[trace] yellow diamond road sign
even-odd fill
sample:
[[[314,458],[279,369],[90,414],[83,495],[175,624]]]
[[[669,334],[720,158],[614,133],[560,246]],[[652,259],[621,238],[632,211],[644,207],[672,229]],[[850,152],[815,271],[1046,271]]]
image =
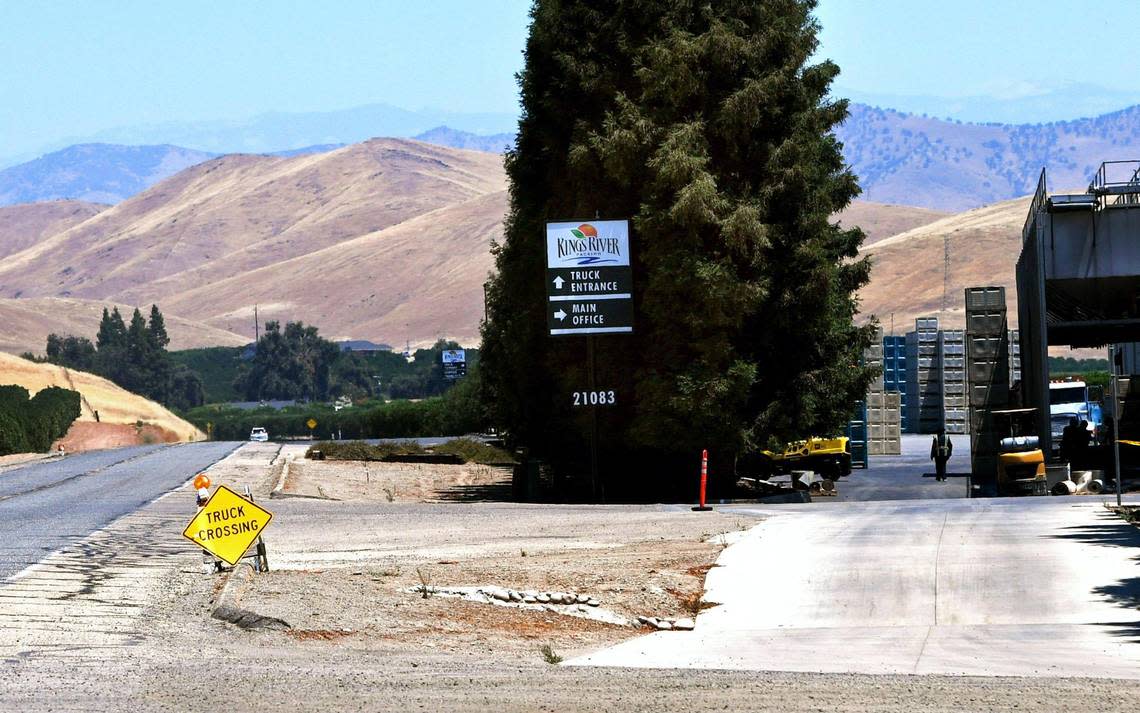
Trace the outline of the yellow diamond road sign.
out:
[[[311,418],[307,421],[307,425],[311,430],[314,429],[318,425],[316,420]]]
[[[183,535],[228,564],[235,565],[272,519],[271,513],[224,486],[219,486],[204,506],[190,522]]]

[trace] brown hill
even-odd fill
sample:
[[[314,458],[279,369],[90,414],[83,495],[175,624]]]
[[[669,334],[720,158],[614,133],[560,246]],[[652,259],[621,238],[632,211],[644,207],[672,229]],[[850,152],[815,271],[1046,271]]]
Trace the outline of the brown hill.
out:
[[[37,364],[9,354],[0,353],[0,384],[19,384],[33,394],[44,388],[55,386],[76,390],[81,394],[81,415],[68,434],[63,440],[70,450],[80,450],[89,447],[105,447],[156,440],[172,442],[200,440],[205,436],[196,428],[158,404],[131,393],[98,376],[47,364]],[[96,410],[99,415],[99,424],[95,418]]]
[[[47,337],[50,333],[81,336],[94,341],[104,308],[117,307],[125,319],[129,319],[133,306],[102,301],[83,300],[71,298],[34,298],[30,299],[0,299],[0,351],[15,353],[29,352],[43,354]],[[163,311],[171,341],[170,349],[184,349],[207,346],[241,346],[253,341],[253,333],[243,336],[170,314]],[[149,310],[149,305],[142,305],[144,313]]]
[[[223,157],[188,169],[134,197],[6,259],[0,267],[0,295],[11,298],[66,297],[160,305],[166,313],[249,332],[255,303],[271,318],[300,319],[318,325],[323,333],[393,343],[431,341],[442,334],[473,339],[482,309],[482,284],[491,265],[488,249],[507,206],[501,156],[435,146],[407,140],[377,139],[327,153],[289,158],[237,155]]]
[[[0,206],[0,258],[12,254],[35,245],[46,238],[66,230],[83,222],[106,209],[107,205],[67,200]]]
[[[871,283],[860,292],[861,311],[866,315],[875,314],[889,333],[892,313],[896,335],[914,329],[914,317],[938,315],[943,326],[954,328],[964,327],[963,290],[968,286],[1001,285],[1007,287],[1007,305],[1012,323],[1016,323],[1016,287],[1014,270],[1021,247],[1021,231],[1030,203],[1029,197],[1011,200],[949,216],[877,242],[864,251],[872,257],[873,265]],[[947,287],[947,311],[941,312],[944,286],[945,246],[948,241],[950,254]]]
[[[832,216],[833,220],[839,221],[842,226],[860,226],[866,235],[865,247],[881,240],[932,222],[952,214],[944,212],[908,206],[877,203],[868,201],[854,201],[844,210]]]

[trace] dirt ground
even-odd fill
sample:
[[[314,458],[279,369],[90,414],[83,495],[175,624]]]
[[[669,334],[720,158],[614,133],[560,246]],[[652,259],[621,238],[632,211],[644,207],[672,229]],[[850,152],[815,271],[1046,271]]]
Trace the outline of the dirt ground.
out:
[[[447,465],[324,460],[314,461],[298,457],[292,461],[284,487],[286,493],[338,499],[386,502],[428,502],[502,500],[509,498],[511,485],[511,469],[474,464],[462,465]]]
[[[349,647],[434,649],[512,660],[523,655],[538,660],[540,646],[577,651],[614,643],[639,633],[640,626],[622,627],[548,611],[524,610],[412,592],[416,588],[494,586],[526,591],[585,593],[601,602],[600,608],[635,622],[639,615],[663,618],[693,617],[697,612],[705,574],[727,543],[725,533],[740,532],[756,519],[657,507],[522,506],[493,499],[509,493],[510,470],[483,466],[292,460],[284,487],[286,494],[316,496],[270,501],[279,514],[269,541],[273,571],[258,578],[241,603],[255,612],[284,619],[295,628],[285,635],[299,640],[330,639]]]
[[[52,653],[29,651],[5,662],[0,710],[301,710],[574,711],[751,710],[794,711],[1100,711],[1133,709],[1140,683],[1118,681],[841,675],[583,668],[551,665],[552,656],[570,658],[643,633],[644,629],[609,625],[545,611],[525,611],[411,592],[426,580],[431,586],[496,585],[518,589],[555,589],[588,593],[621,615],[687,616],[704,573],[732,535],[757,521],[724,512],[693,513],[687,507],[531,505],[484,500],[465,502],[388,502],[386,494],[343,477],[340,467],[300,470],[299,487],[359,496],[339,501],[316,497],[268,498],[280,475],[279,446],[251,443],[210,470],[214,482],[251,490],[275,517],[265,535],[272,571],[254,578],[239,606],[289,622],[287,631],[247,630],[209,618],[226,577],[205,572],[200,553],[187,544],[151,563],[132,625],[115,625],[129,646],[78,645]],[[155,503],[107,528],[102,549],[120,561],[141,528],[154,540],[176,544],[193,496],[187,489]],[[75,618],[104,610],[115,594],[95,586],[59,602]],[[451,465],[435,472],[423,499],[432,500],[472,473]],[[401,468],[403,479],[391,476],[397,492],[426,477],[421,471]],[[115,586],[126,589],[135,570],[120,568]]]
[[[88,421],[77,421],[71,427],[66,435],[51,445],[53,451],[62,445],[67,453],[158,443],[173,443],[181,440],[176,433],[151,424],[140,426],[115,423],[99,423]]]

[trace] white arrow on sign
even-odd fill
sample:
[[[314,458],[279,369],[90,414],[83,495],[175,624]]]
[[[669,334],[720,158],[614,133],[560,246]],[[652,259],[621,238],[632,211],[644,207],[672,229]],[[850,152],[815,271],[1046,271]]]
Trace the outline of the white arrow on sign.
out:
[[[554,317],[561,321],[568,315],[560,309],[554,313]]]
[[[559,276],[553,280],[554,286],[555,284],[556,289],[561,289],[565,281]]]

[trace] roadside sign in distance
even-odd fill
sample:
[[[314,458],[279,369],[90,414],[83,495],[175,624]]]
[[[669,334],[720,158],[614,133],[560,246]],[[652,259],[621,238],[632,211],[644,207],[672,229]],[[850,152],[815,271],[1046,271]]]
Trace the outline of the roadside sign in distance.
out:
[[[307,421],[307,423],[306,424],[310,430],[315,429],[318,424],[316,420],[311,418]]]
[[[559,336],[633,332],[632,268],[630,261],[628,220],[613,221],[563,222],[546,224],[547,252],[546,291],[548,300],[547,319],[550,336]]]
[[[237,564],[246,551],[262,533],[273,517],[271,513],[224,486],[220,486],[190,522],[182,534],[208,552],[232,566]]]

